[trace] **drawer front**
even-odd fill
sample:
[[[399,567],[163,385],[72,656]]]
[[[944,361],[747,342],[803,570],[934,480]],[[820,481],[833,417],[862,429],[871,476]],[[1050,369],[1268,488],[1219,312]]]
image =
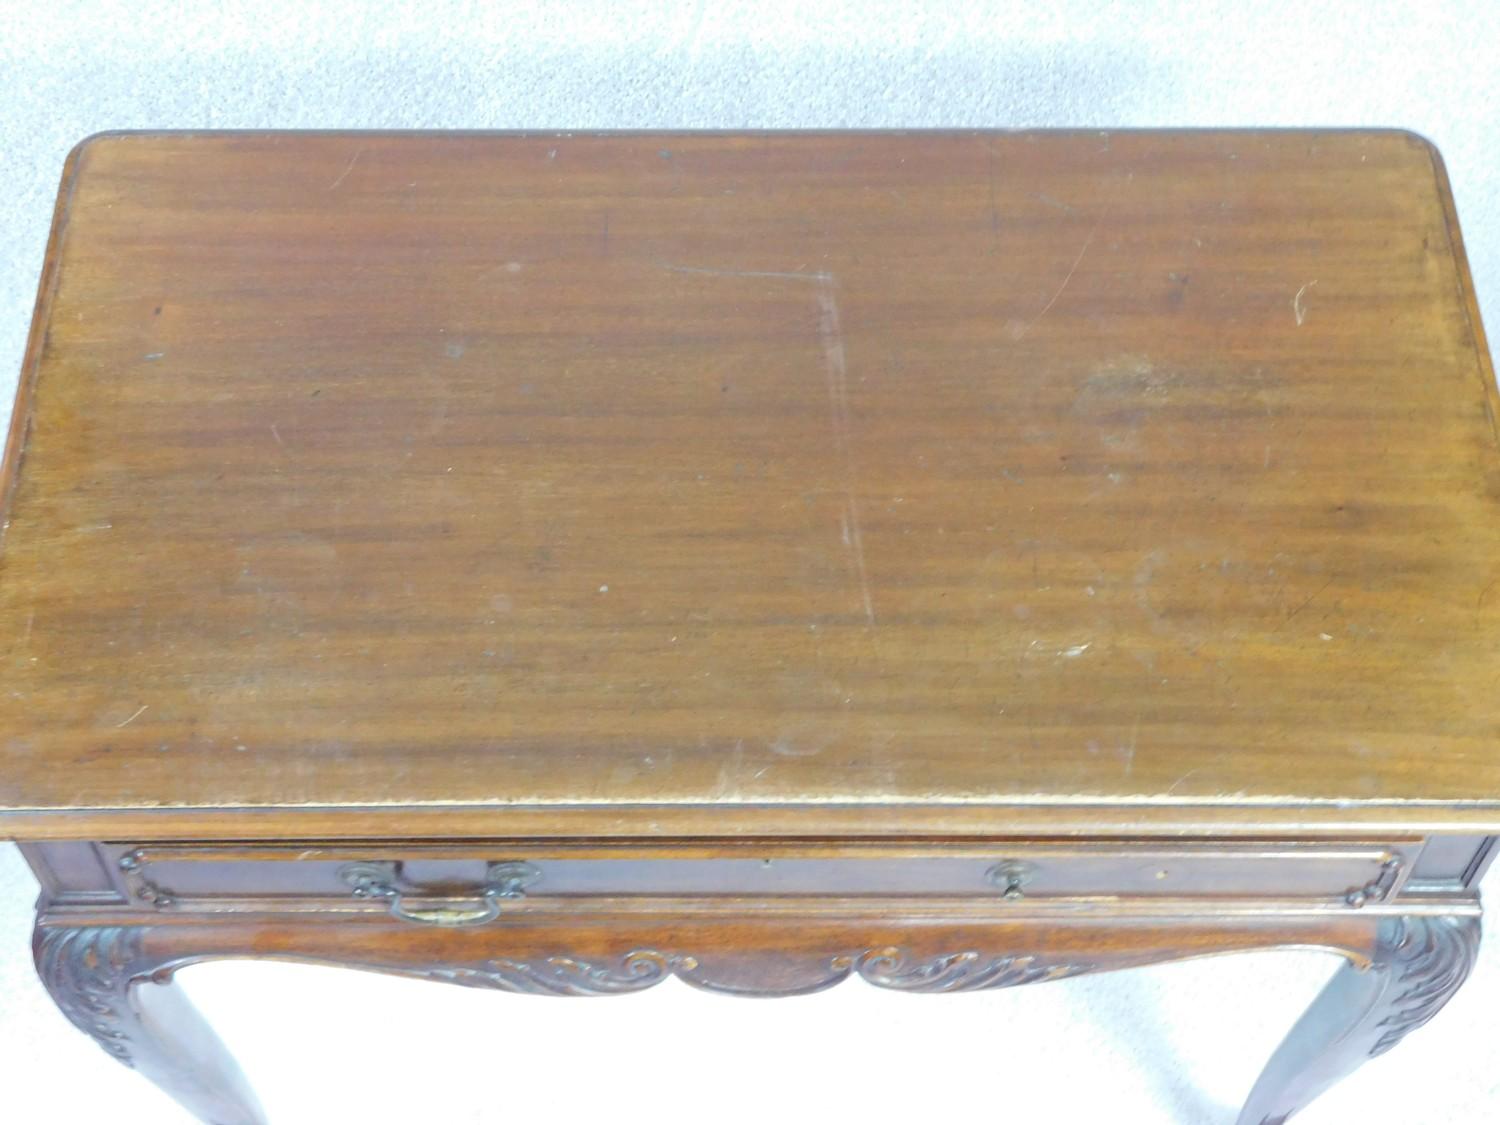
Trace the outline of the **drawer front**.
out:
[[[1075,842],[1015,841],[970,845],[928,845],[918,848],[768,844],[683,847],[611,845],[341,845],[204,847],[182,844],[105,846],[131,901],[162,909],[371,908],[400,904],[415,912],[452,910],[488,913],[484,901],[554,905],[607,898],[922,897],[1066,902],[1096,899],[1217,900],[1272,898],[1362,905],[1398,894],[1420,845],[1413,843],[1080,844]]]

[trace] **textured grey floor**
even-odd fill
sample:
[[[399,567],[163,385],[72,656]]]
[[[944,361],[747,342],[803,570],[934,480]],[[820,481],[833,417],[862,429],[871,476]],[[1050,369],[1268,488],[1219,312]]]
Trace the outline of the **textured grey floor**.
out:
[[[1490,142],[1500,131],[1500,9],[1495,3],[1109,3],[987,4],[711,2],[671,4],[77,3],[0,0],[0,404],[11,399],[60,163],[73,141],[94,130],[125,127],[428,127],[1402,125],[1427,133],[1447,154],[1486,320],[1500,325],[1500,180]],[[911,999],[853,986],[775,1005],[702,996],[673,985],[627,1000],[588,1004],[505,997],[301,966],[229,965],[192,970],[183,979],[246,1064],[276,1123],[636,1119],[747,1122],[773,1115],[902,1123],[942,1114],[954,1120],[1080,1120],[1227,1125],[1262,1060],[1335,963],[1323,954],[1287,953],[1216,959],[992,995]],[[183,1117],[62,1022],[34,983],[26,947],[33,884],[13,849],[0,849],[0,1121],[171,1123]],[[1298,1119],[1310,1125],[1494,1121],[1500,1114],[1500,942],[1486,942],[1474,980],[1440,1019]]]

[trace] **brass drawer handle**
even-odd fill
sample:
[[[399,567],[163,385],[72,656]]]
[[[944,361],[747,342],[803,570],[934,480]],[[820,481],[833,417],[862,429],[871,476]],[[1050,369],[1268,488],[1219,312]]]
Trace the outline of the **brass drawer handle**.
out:
[[[987,880],[993,885],[1002,888],[1002,894],[1005,899],[1014,901],[1024,898],[1024,886],[1030,881],[1036,870],[1036,865],[1018,860],[1005,860],[990,868],[986,875]]]
[[[540,878],[541,873],[534,865],[519,861],[503,861],[490,864],[486,871],[485,882],[473,892],[472,906],[415,907],[407,904],[407,898],[432,898],[417,889],[402,889],[399,863],[365,861],[344,865],[339,871],[340,878],[352,887],[354,898],[388,900],[392,915],[400,920],[418,924],[451,927],[486,924],[499,918],[501,900],[516,900],[524,897],[526,887]]]

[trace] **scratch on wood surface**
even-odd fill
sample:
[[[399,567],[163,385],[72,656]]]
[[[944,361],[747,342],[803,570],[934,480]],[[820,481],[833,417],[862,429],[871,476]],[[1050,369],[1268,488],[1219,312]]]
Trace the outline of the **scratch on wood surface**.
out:
[[[1168,787],[1163,796],[1170,796],[1189,779],[1205,771],[1211,770],[1225,762],[1232,755],[1227,752],[1220,752],[1213,755],[1210,761],[1190,769],[1182,774]],[[1201,795],[1194,799],[1203,799]]]
[[[1315,279],[1301,286],[1294,296],[1292,303],[1296,324],[1299,327],[1303,325],[1307,315],[1307,310],[1305,302],[1305,297],[1309,289],[1317,284],[1317,280]]]
[[[867,622],[874,626],[876,619],[863,544],[861,515],[856,494],[857,472],[851,445],[847,358],[836,293],[836,278],[829,272],[799,270],[783,271],[735,269],[686,265],[661,261],[661,267],[672,272],[705,276],[805,281],[815,283],[819,314],[818,329],[824,355],[824,367],[834,445],[842,463],[846,504],[841,519],[841,537],[850,555],[860,589],[861,602]]]
[[[360,159],[366,148],[362,145],[356,151],[344,168],[331,184],[330,183],[327,190],[331,191],[339,187],[342,182],[346,179]]]
[[[285,446],[284,442],[275,423],[273,423],[268,427],[271,433],[278,445]]]
[[[138,710],[117,725],[116,729],[122,728],[128,725],[136,719],[148,709],[149,705],[142,705]]]
[[[672,272],[710,276],[750,278],[763,278],[807,281],[829,286],[834,280],[832,275],[826,272],[746,270],[723,268],[699,267],[664,262],[661,267]]]
[[[1169,796],[1173,794],[1179,786],[1198,773],[1207,767],[1201,766],[1190,769],[1178,777],[1165,792],[1164,796]]]
[[[861,521],[855,487],[856,471],[850,440],[851,427],[848,394],[847,361],[834,281],[830,275],[818,286],[819,332],[823,347],[833,439],[843,465],[845,479],[846,511],[843,517],[843,540],[850,553],[860,588],[861,600],[867,622],[872,625],[876,622],[863,545]]]
[[[1316,590],[1295,607],[1285,618],[1283,624],[1289,622],[1304,610],[1332,584],[1333,578],[1331,577]]]
[[[720,799],[730,799],[741,791],[745,770],[744,739],[736,740],[731,752],[719,769],[716,780],[715,795]],[[650,757],[645,760],[650,765]]]
[[[1052,208],[1068,213],[1074,213],[1077,209],[1067,203],[1044,193],[1037,192],[1032,194],[1032,198]]]
[[[1053,307],[1069,284],[1087,253],[1099,227],[1097,220],[1090,231],[1072,264],[1060,284],[1043,307],[1032,319],[1021,326],[1013,335],[1016,340],[1022,339]]]
[[[1484,610],[1485,604],[1485,598],[1490,597],[1490,590],[1496,588],[1497,583],[1500,583],[1500,576],[1495,579],[1491,579],[1489,585],[1479,591],[1479,597],[1475,599],[1475,621],[1478,621],[1479,617]],[[27,634],[30,634],[31,628],[31,622],[27,620]]]

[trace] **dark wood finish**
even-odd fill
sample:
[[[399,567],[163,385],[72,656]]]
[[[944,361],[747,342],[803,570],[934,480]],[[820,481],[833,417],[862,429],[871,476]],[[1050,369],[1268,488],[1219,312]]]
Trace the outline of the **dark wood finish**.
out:
[[[0,696],[0,829],[28,838],[118,835],[175,826],[162,808],[202,809],[217,832],[327,835],[323,810],[358,810],[359,835],[414,836],[412,807],[464,810],[464,834],[589,833],[601,817],[627,835],[739,832],[988,832],[1015,811],[1085,806],[1095,830],[1136,831],[1141,807],[1211,821],[1216,806],[1252,807],[1260,826],[1334,825],[1381,811],[1500,829],[1499,693],[1500,467],[1491,379],[1432,151],[1402,132],[690,136],[116,135],[90,140],[72,158],[9,454],[0,615],[8,690]]]
[[[1434,1015],[1465,979],[1479,940],[1478,882],[1499,834],[1500,449],[1496,392],[1441,160],[1422,139],[1398,132],[680,135],[114,134],[85,141],[68,161],[4,467],[0,570],[0,833],[19,839],[43,886],[35,942],[39,972],[66,1017],[207,1121],[248,1125],[265,1120],[234,1065],[169,982],[178,967],[216,957],[284,957],[550,996],[632,993],[675,974],[694,986],[745,995],[799,994],[855,977],[888,989],[934,992],[1003,987],[1211,953],[1318,946],[1348,960],[1251,1093],[1240,1125],[1273,1125]]]

